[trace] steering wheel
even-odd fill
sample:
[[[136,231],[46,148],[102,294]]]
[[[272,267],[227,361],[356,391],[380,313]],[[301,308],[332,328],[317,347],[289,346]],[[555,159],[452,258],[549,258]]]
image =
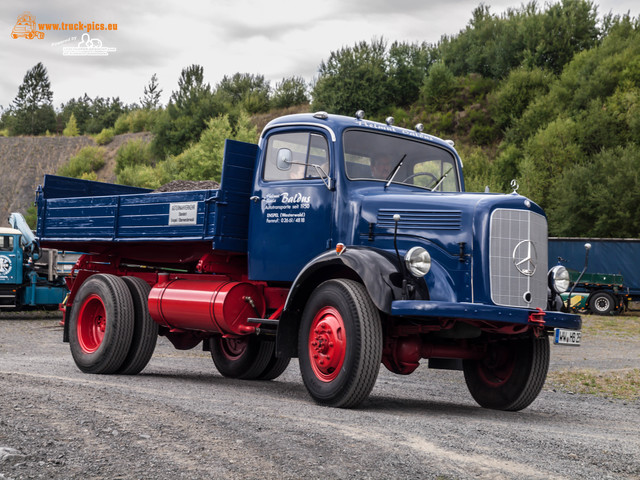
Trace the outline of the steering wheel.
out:
[[[404,183],[416,177],[422,176],[426,176],[430,177],[433,181],[432,185],[436,183],[437,182],[437,178],[432,173],[426,172],[418,172],[411,175],[410,175],[400,182]]]

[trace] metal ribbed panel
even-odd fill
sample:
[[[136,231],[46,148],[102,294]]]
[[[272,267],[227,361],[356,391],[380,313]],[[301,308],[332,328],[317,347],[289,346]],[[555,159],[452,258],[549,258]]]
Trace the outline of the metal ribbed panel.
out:
[[[519,307],[546,308],[547,296],[547,259],[548,255],[547,236],[547,222],[544,216],[526,210],[496,209],[491,216],[490,239],[490,265],[491,297],[493,302],[498,305]]]
[[[461,230],[462,214],[460,211],[453,211],[449,210],[443,211],[410,210],[380,209],[378,213],[377,223],[379,227],[388,228],[396,227],[393,218],[393,214],[400,214],[400,220],[397,227],[400,229],[413,229],[440,230],[444,229],[449,230]]]

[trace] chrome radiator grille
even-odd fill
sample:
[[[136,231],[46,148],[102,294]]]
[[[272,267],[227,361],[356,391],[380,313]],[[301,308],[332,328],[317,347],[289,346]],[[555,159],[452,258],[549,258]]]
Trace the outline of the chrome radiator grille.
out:
[[[497,305],[535,308],[539,307],[545,309],[547,301],[547,261],[548,255],[547,222],[544,216],[526,210],[496,209],[491,216],[490,237],[490,265],[491,299]]]

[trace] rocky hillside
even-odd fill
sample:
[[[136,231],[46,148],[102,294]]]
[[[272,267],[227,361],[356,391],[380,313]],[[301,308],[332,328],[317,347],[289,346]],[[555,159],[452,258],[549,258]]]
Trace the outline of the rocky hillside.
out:
[[[59,167],[64,164],[83,147],[95,144],[94,140],[89,136],[69,137],[23,137],[0,137],[0,227],[8,226],[6,219],[11,212],[16,211],[24,214],[27,208],[32,205],[35,198],[35,189],[42,183],[44,174],[55,174]],[[116,136],[112,142],[105,146],[107,163],[98,173],[98,180],[110,182],[115,181],[115,153],[120,146],[131,138],[143,138],[147,140],[152,137],[147,132],[137,134],[126,134]]]

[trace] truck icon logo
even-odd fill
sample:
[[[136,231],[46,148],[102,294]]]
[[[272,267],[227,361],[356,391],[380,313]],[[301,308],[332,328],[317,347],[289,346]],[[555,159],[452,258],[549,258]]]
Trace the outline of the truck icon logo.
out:
[[[535,244],[529,240],[523,240],[518,243],[514,249],[512,256],[515,267],[521,274],[530,277],[534,275],[537,267],[537,254]]]
[[[42,39],[44,38],[44,32],[37,30],[37,26],[35,22],[35,17],[29,12],[25,12],[17,17],[17,21],[11,32],[12,38],[16,39],[19,37],[23,37],[29,39],[37,38]]]
[[[8,257],[4,256],[0,256],[0,274],[2,275],[6,275],[11,271],[11,267],[12,267],[11,261]]]

